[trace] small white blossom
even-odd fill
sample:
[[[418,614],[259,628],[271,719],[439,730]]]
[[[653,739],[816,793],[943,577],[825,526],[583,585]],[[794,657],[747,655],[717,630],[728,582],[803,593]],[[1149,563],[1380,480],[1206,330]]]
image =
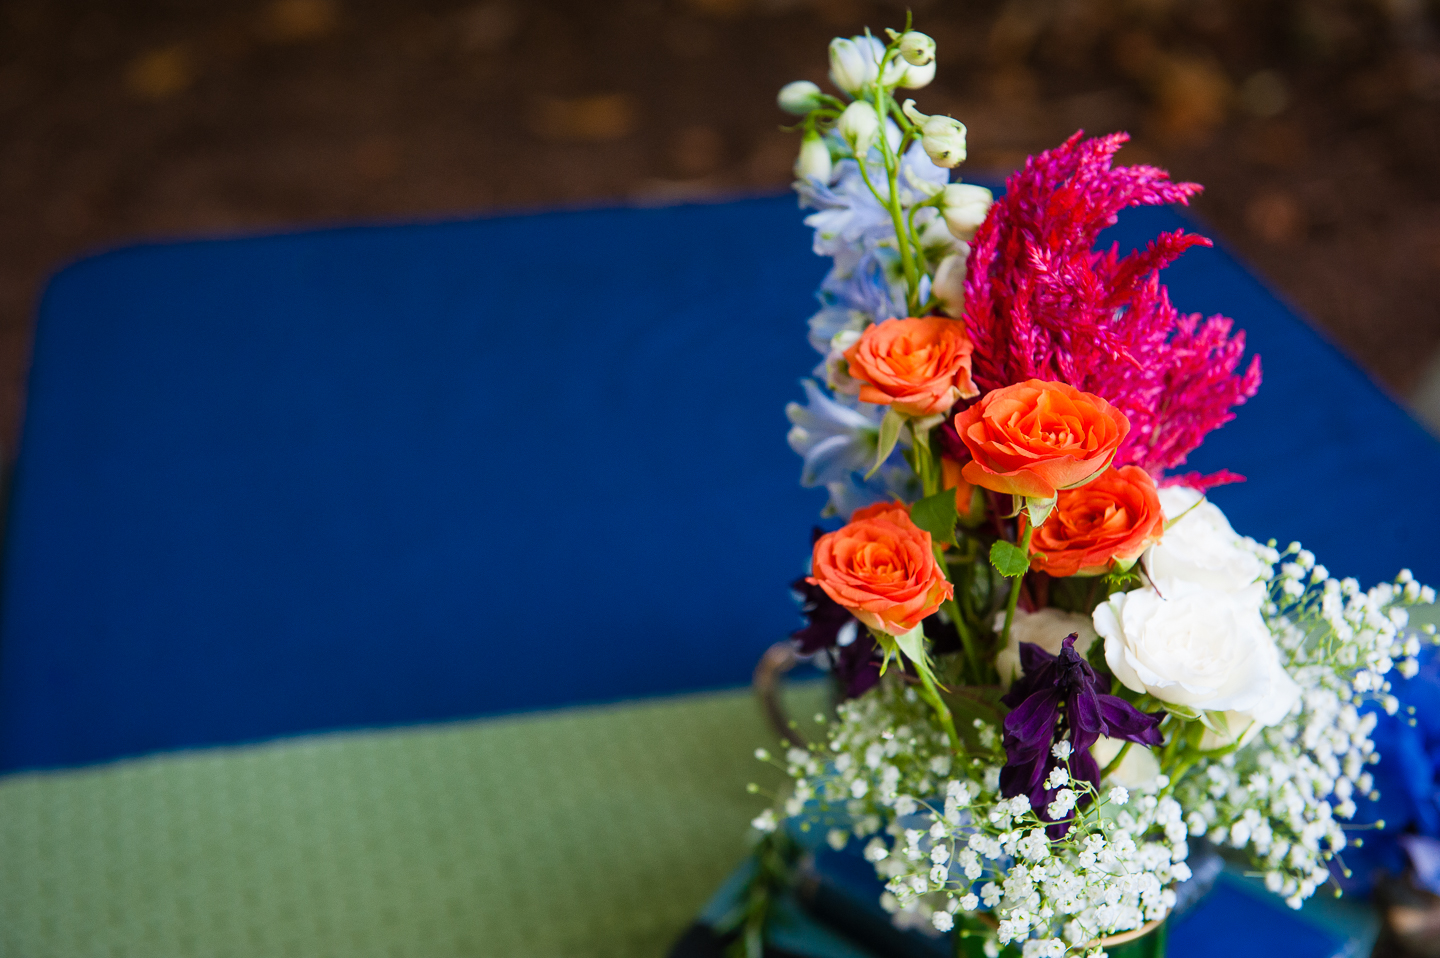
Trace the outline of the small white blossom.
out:
[[[855,101],[848,105],[840,116],[836,128],[842,138],[849,145],[857,157],[866,155],[880,133],[880,120],[873,106],[863,101]]]
[[[822,92],[817,85],[809,81],[800,80],[789,83],[782,87],[777,97],[778,106],[787,113],[804,116],[822,104]]]

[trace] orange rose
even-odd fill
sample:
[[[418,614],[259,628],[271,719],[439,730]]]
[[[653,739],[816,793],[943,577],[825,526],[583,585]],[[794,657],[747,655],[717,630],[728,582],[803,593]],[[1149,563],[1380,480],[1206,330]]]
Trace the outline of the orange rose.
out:
[[[875,518],[898,513],[905,521],[909,521],[909,509],[905,503],[897,501],[885,501],[857,509],[852,513],[850,519],[851,523],[865,519]]]
[[[1126,416],[1103,399],[1063,383],[1031,380],[988,392],[978,403],[955,415],[954,424],[958,434],[974,459],[963,467],[962,475],[970,482],[993,491],[1041,499],[1054,498],[1059,490],[1080,486],[1107,468],[1130,427]]]
[[[867,626],[896,636],[910,631],[954,594],[952,586],[945,578],[933,555],[931,534],[915,526],[901,504],[865,518],[859,509],[851,522],[839,530],[820,537],[814,544],[812,576],[806,581],[819,587]]]
[[[916,418],[946,412],[960,399],[979,395],[971,377],[971,356],[973,347],[962,322],[938,316],[920,318],[891,319],[868,327],[855,344],[845,351],[849,374],[862,383],[859,398],[866,402],[891,406],[899,412]]]
[[[1096,576],[1117,568],[1127,568],[1151,545],[1160,539],[1165,524],[1154,481],[1146,471],[1134,465],[1109,469],[1084,486],[1060,492],[1052,515],[1036,529],[1031,544],[1032,553],[1042,553],[1044,558],[1032,557],[1031,567],[1058,576]]]

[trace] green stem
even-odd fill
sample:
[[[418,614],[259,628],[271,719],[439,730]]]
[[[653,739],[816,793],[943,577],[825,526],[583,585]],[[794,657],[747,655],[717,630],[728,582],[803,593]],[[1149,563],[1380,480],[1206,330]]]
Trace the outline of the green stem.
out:
[[[887,175],[888,195],[882,202],[890,213],[907,287],[907,308],[910,316],[919,314],[919,275],[905,227],[904,217],[898,194],[899,159],[892,151],[885,131],[884,120],[889,113],[889,96],[878,82],[875,86],[875,108],[877,116],[881,119],[881,128],[878,140]],[[881,59],[880,72],[882,77],[887,64],[895,54],[888,54]]]
[[[930,449],[928,440],[922,442],[915,420],[911,419],[908,423],[913,442],[914,460],[917,476],[921,482],[924,496],[928,497],[939,492],[939,476],[935,467],[934,456]]]
[[[980,665],[980,661],[974,638],[966,623],[956,600],[952,598],[946,601],[942,606],[954,624],[962,645],[969,669],[969,684],[985,684]]]
[[[1007,647],[1015,612],[1017,606],[1019,593],[1025,572],[1022,571],[1019,576],[1015,576],[1007,603],[1006,613],[1000,646]],[[1022,554],[1029,558],[1029,551],[1033,530],[1029,523],[1024,523],[1025,527],[1019,546]]]
[[[923,686],[922,695],[932,707],[954,750],[958,753],[964,749],[955,726],[951,712],[941,697],[930,673],[930,669],[922,666],[916,669]]]

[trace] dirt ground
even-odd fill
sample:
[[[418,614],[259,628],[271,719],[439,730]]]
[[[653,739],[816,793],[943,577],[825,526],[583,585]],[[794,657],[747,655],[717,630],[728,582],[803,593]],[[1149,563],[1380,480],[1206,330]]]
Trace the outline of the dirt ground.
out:
[[[143,238],[198,236],[328,223],[458,215],[586,201],[655,201],[784,188],[796,144],[773,105],[774,90],[794,77],[823,81],[828,38],[902,21],[902,3],[805,0],[220,0],[201,5],[161,0],[0,0],[0,449],[12,453],[20,415],[34,303],[49,273],[86,251]],[[1413,390],[1440,342],[1440,77],[1436,4],[1425,0],[988,0],[915,2],[916,22],[940,43],[939,78],[920,95],[927,111],[951,113],[970,125],[971,169],[1007,170],[1081,126],[1091,133],[1128,128],[1137,138],[1124,157],[1161,163],[1209,188],[1197,205],[1218,231],[1397,396]]]

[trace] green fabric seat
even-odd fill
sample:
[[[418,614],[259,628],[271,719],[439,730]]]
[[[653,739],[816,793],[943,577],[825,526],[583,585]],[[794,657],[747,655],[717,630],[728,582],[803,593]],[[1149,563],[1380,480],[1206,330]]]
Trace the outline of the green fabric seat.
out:
[[[755,747],[775,741],[747,689],[394,731],[334,734],[248,747],[173,754],[78,770],[16,775],[0,781],[0,955],[27,958],[285,956],[661,956],[746,853],[747,823],[767,802],[744,788],[752,780],[775,786],[781,775],[754,760]],[[795,714],[812,715],[825,692],[813,682],[792,691]]]

